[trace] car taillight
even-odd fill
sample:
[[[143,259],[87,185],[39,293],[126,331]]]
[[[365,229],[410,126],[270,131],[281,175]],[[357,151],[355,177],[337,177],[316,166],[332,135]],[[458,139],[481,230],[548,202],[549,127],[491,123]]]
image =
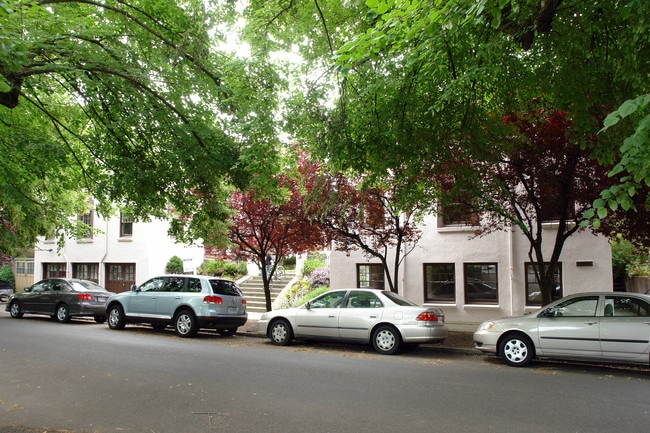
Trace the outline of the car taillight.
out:
[[[91,295],[86,293],[80,293],[76,294],[77,298],[82,301],[92,301],[93,299]]]
[[[242,298],[242,305],[246,305],[247,302],[245,298]]]
[[[203,300],[203,303],[210,304],[221,304],[223,303],[223,299],[221,297],[212,295],[208,295],[210,296],[205,296]]]
[[[439,316],[432,312],[423,312],[418,315],[416,319],[418,321],[422,321],[437,322],[439,321],[444,323],[444,316]]]

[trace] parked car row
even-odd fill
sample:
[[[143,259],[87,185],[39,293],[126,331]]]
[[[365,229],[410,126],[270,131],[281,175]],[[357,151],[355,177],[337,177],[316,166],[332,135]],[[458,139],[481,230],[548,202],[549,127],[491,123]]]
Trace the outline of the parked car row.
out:
[[[223,335],[232,335],[247,321],[246,300],[235,282],[208,276],[167,275],[153,278],[127,292],[114,294],[91,281],[72,279],[47,279],[9,297],[6,309],[14,319],[26,313],[48,315],[60,322],[66,322],[76,316],[92,316],[99,324],[107,320],[110,329],[121,330],[129,323],[146,323],[158,330],[171,325],[180,337],[192,337],[201,329],[213,329]],[[487,321],[481,324],[473,335],[474,347],[480,351],[500,356],[507,365],[523,367],[536,358],[615,362],[650,365],[650,295],[624,292],[572,294],[529,314]],[[354,342],[372,345],[379,354],[394,354],[404,347],[425,343],[440,343],[449,336],[444,314],[440,308],[420,306],[393,292],[370,289],[353,288],[331,290],[296,308],[276,310],[263,314],[257,324],[257,333],[270,339],[273,344],[283,346],[290,344],[294,339]]]

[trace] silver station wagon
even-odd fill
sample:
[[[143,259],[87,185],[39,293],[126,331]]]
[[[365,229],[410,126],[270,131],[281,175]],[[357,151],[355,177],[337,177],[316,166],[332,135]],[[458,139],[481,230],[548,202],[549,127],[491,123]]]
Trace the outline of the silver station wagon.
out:
[[[606,292],[604,293],[582,293],[568,296],[552,303],[538,311],[524,316],[511,317],[487,321],[480,325],[473,336],[475,347],[483,352],[497,354],[510,366],[525,366],[534,358],[550,358],[587,361],[600,361],[650,365],[650,295],[621,292]]]
[[[173,326],[178,336],[185,337],[192,337],[202,328],[214,329],[222,335],[232,335],[247,321],[246,300],[235,282],[215,277],[187,275],[166,275],[153,278],[138,286],[132,286],[130,291],[116,294],[108,299],[106,306],[109,328],[116,330],[123,329],[127,323],[149,323],[156,329],[163,329],[169,325]]]

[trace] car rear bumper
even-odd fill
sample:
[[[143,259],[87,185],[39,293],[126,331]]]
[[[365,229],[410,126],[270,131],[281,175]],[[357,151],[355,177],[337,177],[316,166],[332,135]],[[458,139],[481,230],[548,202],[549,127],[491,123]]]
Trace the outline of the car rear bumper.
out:
[[[404,343],[435,343],[444,341],[448,336],[448,327],[440,325],[430,326],[425,326],[413,325],[400,328],[400,332]]]
[[[77,305],[69,305],[69,314],[72,316],[106,316],[106,304],[97,304],[84,303]]]
[[[245,324],[247,320],[247,314],[242,315],[232,316],[203,316],[197,317],[198,324],[200,328],[211,328],[220,329],[235,328],[241,326]]]

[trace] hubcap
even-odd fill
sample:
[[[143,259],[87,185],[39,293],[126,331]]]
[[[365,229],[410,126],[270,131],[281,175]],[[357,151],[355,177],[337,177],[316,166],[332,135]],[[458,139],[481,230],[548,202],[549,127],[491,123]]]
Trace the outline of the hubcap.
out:
[[[60,321],[66,320],[65,319],[67,314],[67,310],[65,306],[62,306],[57,309],[57,316]]]
[[[109,318],[109,322],[112,326],[116,326],[118,324],[120,317],[119,311],[117,309],[113,309],[110,311]]]
[[[19,314],[20,310],[19,304],[15,303],[11,305],[11,314],[15,316],[15,315]]]
[[[376,341],[377,345],[381,350],[386,351],[390,350],[395,344],[395,337],[393,333],[387,330],[382,330],[384,331],[379,332],[376,337]]]
[[[510,340],[504,347],[504,354],[511,362],[515,363],[519,363],[523,361],[526,357],[528,353],[527,346],[522,341],[514,339],[516,340]]]
[[[179,332],[179,333],[184,334],[182,335],[186,334],[190,331],[191,325],[191,319],[188,315],[184,314],[180,316],[179,317],[177,321],[177,328]]]
[[[275,342],[282,342],[286,338],[287,332],[286,328],[283,325],[279,324],[275,326],[274,326],[272,330],[272,337]]]

